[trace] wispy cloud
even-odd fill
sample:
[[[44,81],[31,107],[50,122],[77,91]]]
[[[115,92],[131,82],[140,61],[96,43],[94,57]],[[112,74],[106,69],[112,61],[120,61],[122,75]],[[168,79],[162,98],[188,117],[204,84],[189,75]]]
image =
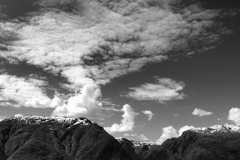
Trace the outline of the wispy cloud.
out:
[[[123,119],[121,120],[121,124],[114,124],[110,127],[106,127],[104,128],[108,133],[112,134],[116,132],[121,132],[132,131],[135,126],[135,123],[134,118],[138,115],[140,114],[135,112],[134,111],[130,105],[124,105],[122,109],[122,111],[125,113],[122,115]]]
[[[240,109],[238,108],[231,108],[229,111],[228,120],[230,120],[234,122],[235,122],[236,125],[240,125]]]
[[[125,133],[124,136],[127,137],[135,137],[140,139],[144,141],[146,141],[150,139],[148,138],[143,134],[139,135],[135,134],[137,133],[128,134],[130,133]]]
[[[1,11],[0,17],[4,19],[0,24],[0,58],[5,59],[8,63],[17,65],[22,62],[41,68],[46,73],[59,76],[67,79],[68,83],[64,84],[59,83],[69,91],[73,93],[89,86],[98,86],[94,89],[90,89],[93,93],[86,95],[92,95],[98,92],[94,100],[90,98],[93,102],[91,108],[97,108],[95,113],[102,109],[102,105],[96,105],[96,101],[102,97],[98,90],[101,86],[111,82],[114,78],[138,71],[148,63],[164,61],[173,55],[182,56],[187,56],[212,48],[220,41],[222,36],[231,34],[231,31],[222,25],[220,19],[227,16],[233,16],[234,10],[227,12],[221,8],[215,9],[209,9],[199,2],[193,1],[186,3],[183,1],[147,1],[143,0],[135,1],[107,1],[75,0],[71,1],[67,0],[48,0],[26,1],[20,3],[16,0],[8,0],[14,3],[4,4],[0,2]],[[34,97],[28,95],[28,101],[25,96],[20,96],[16,93],[3,95],[5,99],[11,99],[16,100],[18,106],[22,106],[27,101],[26,105],[30,107],[49,107],[50,98],[45,93],[46,85],[32,85],[32,82],[26,82],[38,89]],[[79,93],[73,95],[66,100],[60,98],[64,105],[61,104],[55,109],[53,114],[59,114],[76,115],[71,112],[70,102],[75,104],[76,110],[80,113],[94,113],[86,110],[86,106],[82,106],[77,102],[76,97],[83,95]],[[184,95],[177,92],[181,90],[182,84],[175,90],[167,85],[165,94],[160,93],[161,97],[156,95],[146,98],[146,95],[141,95],[139,99],[153,99],[162,102],[174,99],[182,99]],[[61,100],[55,99],[54,105]],[[15,12],[7,12],[8,8]],[[157,86],[163,90],[165,86]],[[11,86],[13,90],[16,90],[15,86]],[[132,94],[138,99],[140,96]],[[156,83],[151,86],[155,87]],[[134,92],[137,88],[133,88]]]
[[[185,86],[183,82],[177,82],[169,78],[158,78],[157,81],[158,81],[156,84],[148,83],[142,85],[138,87],[135,87],[129,88],[134,91],[129,92],[127,96],[133,98],[137,100],[153,100],[163,103],[166,101],[174,100],[178,99],[182,99],[186,96],[182,93],[179,93],[179,91],[183,90],[184,86]]]
[[[15,76],[12,76],[4,74],[0,76],[0,89],[1,87],[0,94],[0,101],[2,105],[4,104],[8,106],[17,107],[26,106],[24,107],[44,108],[48,108],[55,107],[51,105],[51,100],[46,94],[42,88],[47,83],[41,80],[31,78],[27,79],[23,78],[19,78]]]
[[[200,109],[195,108],[193,112],[192,113],[193,115],[201,117],[204,116],[208,116],[213,114],[213,112],[211,112]]]
[[[141,112],[148,116],[148,120],[150,121],[154,115],[152,112],[153,111],[146,110]]]
[[[138,135],[136,133],[128,134],[130,133],[125,133],[124,136],[129,137],[134,137]]]

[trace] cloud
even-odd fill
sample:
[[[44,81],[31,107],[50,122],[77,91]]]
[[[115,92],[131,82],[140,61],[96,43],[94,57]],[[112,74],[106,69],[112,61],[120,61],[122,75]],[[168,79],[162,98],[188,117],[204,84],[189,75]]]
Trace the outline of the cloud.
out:
[[[181,127],[178,132],[179,136],[181,136],[183,132],[188,130],[196,128],[194,126],[190,126],[186,125],[186,126]]]
[[[126,1],[122,0],[118,1],[65,0],[44,0],[20,2],[17,0],[8,0],[12,2],[8,4],[0,3],[1,12],[0,17],[4,19],[0,24],[0,57],[16,67],[22,62],[41,68],[46,73],[59,76],[67,79],[68,84],[58,83],[67,89],[71,94],[82,89],[94,85],[98,87],[90,91],[95,92],[87,95],[93,95],[101,86],[111,82],[114,78],[138,71],[148,63],[159,62],[169,59],[172,55],[181,56],[186,56],[213,48],[217,43],[221,41],[221,37],[231,34],[231,30],[228,29],[220,22],[221,18],[234,15],[234,10],[227,12],[224,9],[212,7],[208,8],[200,2],[192,1],[160,1],[150,0]],[[24,95],[20,95],[14,92],[17,88],[12,84],[12,94],[3,95],[5,99],[13,99],[19,107],[24,106],[41,107],[50,107],[51,99],[47,96],[45,90],[49,87],[43,84],[37,86],[31,82],[27,81],[25,82],[38,89],[34,96]],[[166,92],[146,98],[150,100],[153,99],[162,103],[165,101],[183,98],[183,94],[177,92],[183,89],[175,90],[167,85]],[[54,104],[59,104],[53,114],[59,114],[66,113],[69,115],[74,115],[68,105],[70,102],[76,104],[76,98],[80,95],[74,95],[67,100],[67,104],[62,104],[65,100],[58,96],[60,104],[56,103],[56,98]],[[88,111],[89,107],[78,107],[77,113],[97,113],[104,107],[91,103],[97,111]],[[102,97],[96,96],[95,100],[88,98],[95,102]],[[153,87],[160,84],[152,84]],[[23,6],[19,11],[19,6]]]
[[[154,115],[151,111],[147,110],[141,112],[145,114],[148,116],[148,120],[150,121]]]
[[[211,115],[214,113],[212,112],[211,112],[200,109],[195,108],[193,112],[192,113],[192,114],[200,117],[205,116]]]
[[[179,116],[179,114],[175,114],[172,116],[177,117]]]
[[[81,89],[81,93],[76,93],[76,95],[72,96],[64,103],[61,102],[61,101],[62,100],[57,97],[55,97],[55,105],[58,104],[56,108],[54,110],[52,114],[52,116],[60,116],[77,117],[81,116],[92,117],[101,118],[98,116],[101,116],[101,111],[102,106],[101,105],[97,100],[101,95],[101,92],[97,85],[86,85]],[[62,103],[62,105],[58,105],[61,104]]]
[[[218,121],[223,120],[223,118],[219,118],[217,119]]]
[[[177,133],[177,130],[172,126],[170,126],[163,128],[162,136],[161,134],[160,138],[155,142],[158,144],[162,144],[165,140],[178,137],[181,136],[184,131],[190,130],[196,128],[193,126],[189,126],[188,125],[181,127],[178,131]]]
[[[149,140],[144,134],[138,135],[135,133],[132,134],[126,133],[123,135],[126,137],[136,137],[144,141],[145,141]]]
[[[150,140],[143,134],[142,134],[139,136],[137,137],[144,141]]]
[[[0,116],[0,121],[4,120],[5,119],[9,117],[4,116]]]
[[[182,93],[179,93],[184,87],[185,86],[183,82],[177,82],[169,78],[159,78],[157,79],[158,83],[156,84],[147,83],[142,85],[138,87],[135,87],[129,88],[134,91],[129,92],[127,96],[133,98],[137,100],[155,100],[161,103],[163,103],[166,101],[174,100],[178,99],[182,99],[186,96]]]
[[[231,108],[229,111],[228,120],[230,120],[234,122],[235,122],[236,125],[240,125],[240,109],[238,108]]]
[[[129,137],[134,137],[138,135],[135,133],[132,134],[126,133],[125,132],[124,136]]]
[[[41,80],[31,78],[27,79],[23,78],[19,78],[15,76],[12,76],[6,74],[0,75],[0,99],[1,105],[5,105],[15,107],[22,107],[20,106],[39,108],[50,108],[55,106],[50,105],[51,101],[51,100],[46,94],[42,86],[46,85],[46,82],[45,82]]]
[[[116,132],[121,132],[132,131],[135,126],[134,118],[138,115],[140,114],[135,112],[134,111],[131,106],[126,104],[126,105],[123,106],[122,111],[125,113],[122,115],[123,119],[121,120],[121,124],[114,124],[110,127],[106,127],[104,128],[108,133],[112,134]]]
[[[177,131],[173,126],[170,126],[163,128],[163,131],[161,137],[155,142],[158,144],[162,144],[165,140],[176,137],[178,136]]]

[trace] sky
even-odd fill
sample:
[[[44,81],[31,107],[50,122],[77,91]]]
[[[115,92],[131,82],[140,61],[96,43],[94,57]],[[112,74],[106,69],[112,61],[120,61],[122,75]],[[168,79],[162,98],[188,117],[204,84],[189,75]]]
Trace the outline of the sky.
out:
[[[107,132],[115,137],[123,137],[139,141],[154,142],[160,144],[166,139],[180,136],[185,130],[197,127],[205,127],[220,124],[240,125],[240,53],[239,39],[240,35],[240,4],[235,0],[179,0],[29,0],[0,0],[0,118],[3,119],[17,114],[28,115],[41,115],[51,117],[57,116],[76,117],[85,117],[102,125]]]

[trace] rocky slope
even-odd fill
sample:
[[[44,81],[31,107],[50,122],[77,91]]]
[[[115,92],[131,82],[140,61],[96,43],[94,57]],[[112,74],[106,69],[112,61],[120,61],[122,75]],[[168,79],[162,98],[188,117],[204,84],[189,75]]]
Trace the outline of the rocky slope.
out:
[[[157,143],[149,142],[143,142],[131,140],[129,140],[125,138],[117,138],[118,142],[122,145],[123,149],[130,155],[132,159],[137,160],[145,160],[152,152],[152,151],[157,149],[157,151],[159,146],[161,146],[156,144]]]
[[[119,143],[100,126],[85,118],[69,118],[61,117],[51,118],[40,116],[26,116],[18,115],[12,118],[6,119],[0,122],[0,160],[71,160],[131,160],[130,156],[126,153]]]

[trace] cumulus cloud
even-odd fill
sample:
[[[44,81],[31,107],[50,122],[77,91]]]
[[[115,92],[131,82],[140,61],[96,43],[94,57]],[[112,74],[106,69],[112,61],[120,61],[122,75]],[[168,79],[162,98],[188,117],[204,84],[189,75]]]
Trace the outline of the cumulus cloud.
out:
[[[186,96],[182,93],[179,93],[179,91],[183,90],[184,86],[185,86],[183,82],[177,82],[169,78],[159,78],[157,79],[158,83],[154,84],[148,83],[142,85],[138,87],[135,87],[129,88],[134,91],[129,92],[127,96],[133,98],[137,100],[155,100],[161,103],[163,103],[166,101],[174,100],[178,99],[182,99]]]
[[[213,112],[211,112],[200,109],[195,108],[193,112],[192,113],[193,115],[202,117],[203,116],[208,116],[213,114]]]
[[[165,140],[176,137],[178,136],[177,131],[173,126],[170,126],[163,128],[163,131],[161,137],[155,142],[158,144],[162,144]]]
[[[158,144],[162,144],[165,140],[178,137],[181,136],[184,131],[190,130],[196,128],[193,126],[189,126],[188,125],[181,127],[178,131],[172,126],[170,126],[163,128],[163,130],[162,134],[158,140],[155,142]]]
[[[110,82],[114,78],[138,71],[148,63],[157,62],[161,62],[169,58],[173,52],[176,56],[180,53],[185,56],[213,48],[220,41],[222,36],[228,35],[232,32],[223,26],[219,19],[228,16],[233,16],[234,11],[228,12],[220,8],[214,9],[205,7],[201,2],[191,1],[187,3],[184,1],[147,1],[143,0],[133,1],[118,0],[120,1],[100,0],[44,0],[28,1],[8,0],[13,3],[6,4],[0,3],[1,12],[0,17],[5,20],[0,22],[0,58],[5,59],[9,63],[17,64],[23,61],[30,65],[39,67],[45,72],[55,75],[58,75],[68,80],[69,84],[60,84],[73,93],[80,88],[88,88],[88,86],[96,85],[98,89],[89,90],[94,92],[104,85]],[[42,88],[47,87],[45,84],[33,87],[39,88],[36,95],[27,98],[23,96],[16,97],[17,93],[4,95],[4,99],[11,99],[16,100],[17,105],[22,106],[23,104],[27,106],[42,107],[46,106],[51,107],[50,103],[50,99]],[[183,94],[177,93],[183,85],[180,85],[177,91],[167,85],[165,94],[160,93],[160,97],[156,95],[146,99],[153,99],[162,102],[174,99],[183,99]],[[55,109],[53,114],[59,114],[66,113],[73,116],[69,103],[79,104],[75,98],[81,95],[74,95],[67,100],[67,104],[62,104],[65,99],[55,100],[54,105],[60,105]],[[79,107],[77,113],[93,113],[85,108]],[[99,108],[94,113],[98,113],[102,106],[91,103],[94,108]],[[100,97],[96,96],[94,102]],[[9,9],[15,12],[7,12]],[[160,85],[161,90],[165,88]],[[145,95],[139,97],[144,99]]]
[[[139,113],[134,112],[133,108],[129,105],[127,105],[127,104],[123,106],[122,111],[125,113],[122,115],[123,119],[121,120],[121,124],[114,124],[110,127],[106,127],[104,128],[108,133],[112,134],[116,132],[121,132],[132,131],[135,126],[135,122],[134,119]]]
[[[178,132],[178,135],[181,136],[183,132],[188,130],[196,128],[194,126],[190,126],[186,125],[186,126],[181,127]]]
[[[234,122],[235,122],[236,125],[240,125],[240,109],[238,108],[231,108],[229,111],[228,120],[230,120]]]
[[[141,112],[145,114],[148,116],[148,120],[150,121],[154,115],[151,111],[147,110]]]
[[[139,136],[137,137],[141,139],[141,140],[146,141],[150,139],[148,138],[143,134],[142,134]]]
[[[81,93],[77,93],[76,95],[69,98],[66,102],[61,105],[61,100],[57,97],[55,97],[54,105],[57,105],[52,114],[52,116],[61,116],[76,117],[80,116],[93,117],[97,117],[101,115],[101,105],[97,100],[97,98],[101,96],[101,92],[97,85],[86,85],[81,89]]]

